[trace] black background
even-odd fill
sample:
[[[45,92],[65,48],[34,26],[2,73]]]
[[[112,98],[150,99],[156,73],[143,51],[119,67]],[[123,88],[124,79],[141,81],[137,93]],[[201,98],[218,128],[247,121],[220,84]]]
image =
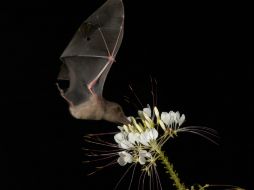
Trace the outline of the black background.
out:
[[[177,171],[185,183],[233,184],[249,189],[253,186],[253,158],[251,154],[253,150],[253,98],[251,94],[252,82],[251,47],[251,7],[249,3],[227,1],[197,2],[137,1],[124,1],[126,18],[124,39],[117,57],[117,62],[112,68],[106,82],[104,94],[106,98],[120,103],[128,115],[135,115],[137,110],[123,100],[125,95],[130,96],[132,102],[137,103],[127,86],[131,84],[144,105],[151,103],[150,84],[150,75],[157,80],[158,98],[158,108],[163,111],[178,110],[186,115],[187,119],[185,125],[204,125],[215,129],[220,133],[219,147],[199,137],[183,134],[173,142],[167,144],[166,150]],[[102,4],[103,0],[91,0],[56,2],[43,0],[30,2],[11,2],[1,6],[1,70],[1,157],[1,171],[4,177],[1,189],[92,189],[112,189],[125,169],[118,166],[104,170],[93,176],[86,178],[86,168],[81,163],[85,158],[81,149],[84,145],[82,136],[91,132],[114,131],[116,125],[102,121],[79,121],[72,118],[68,112],[67,105],[60,96],[55,86],[56,78],[61,64],[59,57],[81,23]],[[169,182],[162,176],[165,189],[168,189]],[[127,184],[130,178],[125,178]],[[128,189],[126,185],[121,189]]]

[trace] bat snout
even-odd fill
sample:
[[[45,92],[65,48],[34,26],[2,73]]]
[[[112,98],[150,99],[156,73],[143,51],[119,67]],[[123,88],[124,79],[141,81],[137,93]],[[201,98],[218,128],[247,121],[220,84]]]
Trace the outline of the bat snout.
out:
[[[125,115],[122,115],[119,119],[119,123],[127,125],[128,124],[130,124],[130,121],[128,119]]]

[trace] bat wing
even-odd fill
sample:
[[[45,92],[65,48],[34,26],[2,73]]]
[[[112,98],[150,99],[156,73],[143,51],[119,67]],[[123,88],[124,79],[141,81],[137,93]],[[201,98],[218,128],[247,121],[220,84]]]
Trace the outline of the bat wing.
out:
[[[80,27],[67,47],[64,51],[60,58],[63,62],[58,78],[60,80],[70,80],[69,87],[64,93],[64,96],[75,105],[79,104],[87,100],[91,96],[91,92],[87,86],[91,84],[93,92],[102,97],[104,83],[113,61],[120,47],[123,36],[124,12],[122,0],[107,0],[104,4],[89,17]]]

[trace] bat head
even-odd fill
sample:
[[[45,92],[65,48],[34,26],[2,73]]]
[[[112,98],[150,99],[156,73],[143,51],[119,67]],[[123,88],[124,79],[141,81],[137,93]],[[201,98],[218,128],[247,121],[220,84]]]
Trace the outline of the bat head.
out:
[[[106,101],[105,107],[105,111],[103,119],[104,119],[111,122],[125,124],[131,123],[130,122],[125,115],[121,106],[118,104],[114,102],[112,102]]]

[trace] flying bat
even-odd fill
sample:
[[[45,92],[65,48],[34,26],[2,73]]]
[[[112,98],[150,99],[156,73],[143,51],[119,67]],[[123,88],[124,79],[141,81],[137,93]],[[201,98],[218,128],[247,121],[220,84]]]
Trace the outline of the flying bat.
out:
[[[103,98],[103,88],[106,78],[111,67],[115,60],[116,55],[120,47],[123,38],[124,16],[124,9],[122,0],[107,0],[105,3],[83,22],[71,41],[60,57],[63,63],[58,76],[58,80],[65,80],[69,81],[69,87],[66,89],[61,89],[57,83],[57,86],[62,96],[69,104],[69,109],[72,116],[78,119],[103,120],[119,123],[129,123],[120,105],[114,102],[109,101]]]

